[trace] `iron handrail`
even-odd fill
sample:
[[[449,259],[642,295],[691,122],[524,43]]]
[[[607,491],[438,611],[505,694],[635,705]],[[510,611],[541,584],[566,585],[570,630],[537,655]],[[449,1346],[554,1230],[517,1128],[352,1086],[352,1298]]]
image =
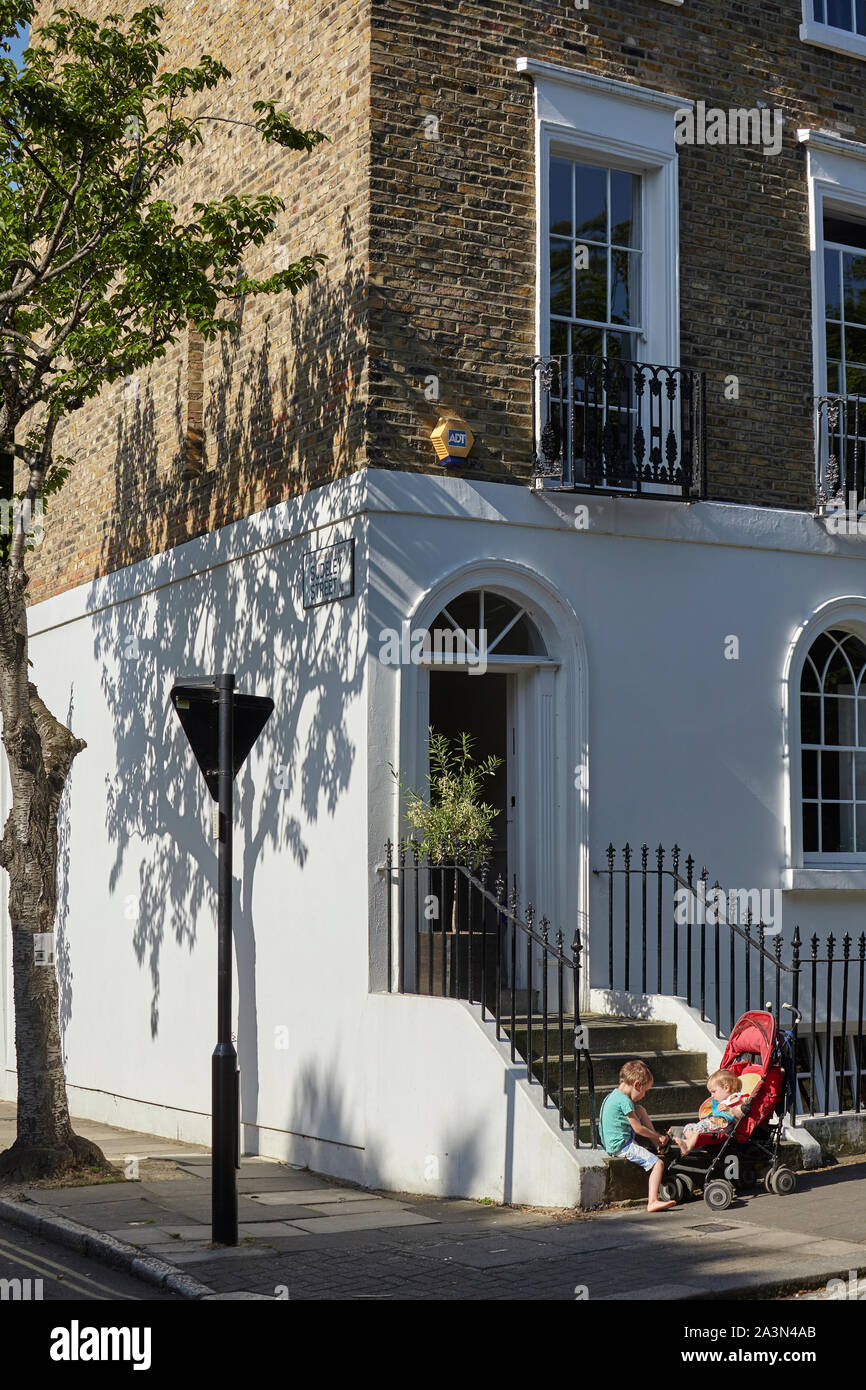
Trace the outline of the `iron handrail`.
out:
[[[581,1069],[585,1066],[591,1146],[598,1147],[593,1067],[585,1029],[580,1017],[580,972],[583,947],[579,930],[575,930],[570,956],[564,948],[562,930],[557,930],[554,942],[548,937],[549,920],[542,916],[540,932],[536,927],[535,909],[527,903],[525,921],[518,911],[519,899],[515,885],[506,902],[505,881],[499,876],[494,894],[487,886],[488,863],[463,855],[456,844],[452,855],[435,862],[421,856],[418,842],[404,841],[399,847],[399,859],[395,865],[392,842],[386,844],[386,867],[390,883],[395,866],[398,873],[400,941],[399,992],[405,992],[405,961],[413,916],[415,927],[415,993],[450,993],[480,1004],[482,1018],[494,1017],[497,1040],[502,1040],[503,1027],[509,1032],[511,1062],[518,1059],[517,1030],[526,1028],[526,1063],[528,1081],[542,1083],[545,1106],[553,1096],[561,1128],[572,1128],[575,1147],[580,1145],[581,1105]],[[446,952],[443,933],[440,989],[435,988],[431,917],[425,933],[419,927],[418,876],[422,873],[442,875],[443,892],[447,892],[446,875],[454,875],[452,886],[456,904],[457,876],[467,885],[468,966],[464,965],[466,977],[461,991],[460,947],[455,943],[452,978],[446,979]],[[488,1004],[491,982],[487,943],[489,911],[494,914],[495,960],[494,1008]],[[573,991],[571,1044],[566,1046],[565,971],[569,971]],[[423,986],[418,967],[418,942],[426,937],[432,943],[427,947],[428,969]],[[517,984],[521,960],[526,981],[526,1008],[520,1013],[517,1008]],[[389,989],[392,985],[392,893],[388,894],[388,933]],[[570,1124],[565,1113],[567,1069],[573,1078],[573,1110]],[[541,965],[540,991],[542,999],[540,1011],[533,1008],[533,982]],[[503,975],[510,976],[510,1006],[503,1017],[502,998]],[[536,1018],[541,1028],[541,1056],[534,1059],[534,1030]],[[559,1070],[559,1082],[555,1096],[549,1073],[554,1060]],[[480,955],[473,975],[472,941],[477,938]],[[415,893],[406,888],[406,875],[415,872]],[[549,973],[554,971],[554,1003],[551,1009]],[[504,932],[511,925],[510,942],[506,948]],[[475,916],[481,919],[480,931],[472,929]],[[540,1068],[541,1077],[534,1075],[533,1062]],[[406,864],[407,851],[412,854],[414,862]],[[552,1051],[558,1037],[558,1051]]]

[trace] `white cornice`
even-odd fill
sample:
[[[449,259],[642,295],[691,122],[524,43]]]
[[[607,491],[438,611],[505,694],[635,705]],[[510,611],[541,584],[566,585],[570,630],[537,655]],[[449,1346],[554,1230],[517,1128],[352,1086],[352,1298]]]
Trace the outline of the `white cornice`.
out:
[[[866,144],[847,139],[831,132],[800,127],[797,131],[797,138],[799,142],[807,144],[808,148],[827,151],[839,155],[862,160],[866,160]]]
[[[691,109],[695,106],[693,101],[667,93],[605,77],[597,73],[563,67],[559,65],[535,59],[525,56],[516,59],[516,71],[529,76],[560,82],[573,87],[585,87],[642,105],[654,105],[673,110]]]

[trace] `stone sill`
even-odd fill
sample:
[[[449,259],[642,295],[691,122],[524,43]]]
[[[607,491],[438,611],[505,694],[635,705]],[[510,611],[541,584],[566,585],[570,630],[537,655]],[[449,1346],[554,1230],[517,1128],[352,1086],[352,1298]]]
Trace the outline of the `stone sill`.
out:
[[[783,891],[829,891],[866,892],[866,866],[861,867],[820,869],[808,867],[787,869],[783,872],[782,885]]]
[[[809,20],[800,25],[799,34],[801,41],[835,52],[854,57],[866,58],[866,37]]]

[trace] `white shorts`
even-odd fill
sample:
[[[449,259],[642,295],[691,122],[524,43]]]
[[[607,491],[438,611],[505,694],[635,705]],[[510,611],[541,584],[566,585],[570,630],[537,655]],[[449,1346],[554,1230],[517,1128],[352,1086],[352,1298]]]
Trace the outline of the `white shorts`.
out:
[[[638,1143],[634,1139],[630,1139],[618,1152],[616,1156],[637,1164],[650,1172],[658,1161],[659,1156],[655,1153],[651,1152]]]

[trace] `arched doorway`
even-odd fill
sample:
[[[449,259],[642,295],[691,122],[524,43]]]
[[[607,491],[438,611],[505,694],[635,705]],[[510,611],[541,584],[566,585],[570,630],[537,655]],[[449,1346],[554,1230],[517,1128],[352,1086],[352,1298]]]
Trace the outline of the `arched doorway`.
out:
[[[420,600],[405,626],[416,636],[427,633],[422,656],[401,668],[400,759],[404,785],[422,787],[429,772],[429,724],[450,733],[467,732],[476,738],[475,753],[481,758],[492,752],[504,759],[499,779],[485,788],[485,798],[497,807],[496,867],[511,887],[516,879],[522,905],[531,901],[538,917],[547,915],[553,936],[561,928],[567,946],[579,927],[587,951],[589,891],[587,697],[585,649],[577,616],[552,585],[516,562],[471,561]],[[581,973],[588,1007],[588,969]],[[408,826],[401,820],[397,836],[407,834]]]
[[[519,869],[519,821],[523,810],[518,757],[519,691],[521,680],[550,661],[545,645],[526,608],[494,590],[482,588],[462,592],[442,608],[428,628],[424,659],[429,679],[429,726],[453,743],[464,733],[471,739],[474,760],[481,762],[494,755],[500,766],[483,791],[484,799],[496,809],[493,848],[489,857],[491,882],[502,879],[507,891],[523,889]]]

